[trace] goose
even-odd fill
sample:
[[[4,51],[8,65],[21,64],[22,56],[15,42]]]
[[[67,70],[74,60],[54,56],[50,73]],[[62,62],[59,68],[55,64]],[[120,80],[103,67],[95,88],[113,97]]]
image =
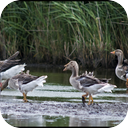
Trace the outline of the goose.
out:
[[[16,60],[14,59],[18,56],[19,52],[18,50],[17,52],[16,52],[11,56],[7,59],[2,61],[0,61],[0,72],[2,72],[18,64],[20,60]]]
[[[27,94],[28,92],[33,90],[34,89],[38,86],[42,86],[43,88],[43,83],[47,82],[46,81],[45,79],[47,78],[47,75],[38,77],[39,76],[33,76],[35,75],[28,74],[28,70],[26,73],[22,72],[19,74],[5,81],[3,90],[6,86],[8,86],[12,89],[16,89],[20,91],[23,95],[24,99],[23,97],[24,102],[28,102],[27,98],[26,100]]]
[[[105,91],[106,92],[113,92],[110,90],[113,90],[116,86],[117,85],[112,85],[108,83],[109,79],[99,79],[94,76],[93,77],[93,72],[92,75],[90,75],[86,73],[83,74],[79,76],[78,74],[79,72],[79,67],[76,61],[70,61],[68,64],[64,65],[65,69],[64,67],[63,71],[70,70],[72,71],[72,75],[70,76],[69,81],[72,86],[78,90],[87,93],[84,95],[82,95],[82,99],[83,105],[83,107],[87,96],[89,95],[89,100],[88,105],[92,104],[93,103],[93,99],[92,94],[94,94]]]
[[[110,53],[116,56],[117,56],[118,62],[118,63],[115,69],[115,73],[118,78],[124,81],[126,81],[126,86],[128,89],[128,60],[127,59],[123,60],[124,59],[124,55],[122,50],[118,49],[115,50],[111,52]]]
[[[19,64],[19,61],[21,60],[16,60],[14,59],[18,56],[19,52],[18,50],[17,52],[12,55],[12,56],[5,60],[1,61],[0,62],[0,91],[2,87],[2,80],[6,80],[16,75],[25,70],[25,68],[26,64]]]

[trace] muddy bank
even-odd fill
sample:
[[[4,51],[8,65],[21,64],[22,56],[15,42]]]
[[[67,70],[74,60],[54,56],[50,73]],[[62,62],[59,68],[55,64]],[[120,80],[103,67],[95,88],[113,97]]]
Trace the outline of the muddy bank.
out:
[[[98,104],[96,103],[92,105],[89,105],[85,104],[84,108],[82,104],[83,103],[77,103],[61,102],[49,101],[45,101],[41,103],[18,103],[0,102],[0,106],[1,114],[8,114],[22,115],[23,114],[27,115],[31,114],[38,115],[43,115],[60,116],[58,115],[65,116],[76,116],[82,118],[82,119],[87,118],[99,118],[118,119],[123,120],[125,117],[127,113],[128,109],[128,104],[124,103],[98,103]]]

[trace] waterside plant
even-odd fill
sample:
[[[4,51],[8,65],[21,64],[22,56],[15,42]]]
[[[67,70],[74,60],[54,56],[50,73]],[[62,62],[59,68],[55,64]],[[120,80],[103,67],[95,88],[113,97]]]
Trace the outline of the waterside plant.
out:
[[[125,11],[122,6],[115,2],[111,1],[95,1],[91,2],[81,1],[48,1],[16,1],[9,4],[3,11],[1,15],[0,24],[0,58],[4,59],[11,55],[18,50],[20,51],[20,58],[21,58],[28,63],[41,63],[60,64],[64,64],[70,59],[77,60],[82,66],[87,67],[91,67],[96,68],[99,66],[105,67],[103,68],[113,67],[114,63],[114,59],[112,55],[111,57],[110,51],[119,48],[123,50],[127,59],[128,57],[128,42],[127,33],[128,29],[127,25],[128,25],[127,15]]]

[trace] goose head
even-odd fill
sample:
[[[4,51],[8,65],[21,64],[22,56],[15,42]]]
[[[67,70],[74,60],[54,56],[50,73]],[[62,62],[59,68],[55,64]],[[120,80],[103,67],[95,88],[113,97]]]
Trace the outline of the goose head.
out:
[[[115,50],[110,53],[113,54],[117,56],[123,56],[123,54],[122,50],[118,49]]]
[[[122,65],[123,61],[123,56],[124,58],[123,51],[119,49],[117,49],[111,52],[110,53],[117,56],[118,58],[118,65]]]
[[[71,61],[65,65],[64,64],[65,69],[64,67],[63,71],[71,70],[72,71],[72,75],[75,77],[76,76],[78,76],[78,72],[79,68],[77,62],[75,61]]]

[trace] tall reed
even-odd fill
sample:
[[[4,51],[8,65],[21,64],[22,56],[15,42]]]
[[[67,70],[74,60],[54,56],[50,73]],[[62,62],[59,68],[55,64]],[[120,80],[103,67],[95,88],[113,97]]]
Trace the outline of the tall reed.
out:
[[[124,44],[122,41],[122,35],[119,35],[123,32],[121,31],[126,31],[123,27],[115,23],[120,23],[121,21],[125,21],[127,22],[125,10],[121,9],[121,6],[116,3],[112,2],[90,2],[85,4],[84,2],[70,2],[66,3],[58,2],[54,2],[55,7],[55,11],[57,7],[59,13],[56,18],[57,18],[63,22],[65,22],[65,21],[69,24],[70,24],[73,34],[74,45],[75,43],[76,45],[76,52],[75,50],[76,55],[75,55],[77,59],[81,62],[83,66],[88,65],[93,67],[97,67],[99,63],[100,64],[106,67],[109,61],[110,63],[110,59],[109,52],[113,49],[118,47],[125,50]],[[121,40],[117,40],[117,36],[119,36]],[[122,45],[118,46],[118,44]],[[120,34],[118,33],[121,32]]]
[[[17,50],[19,50],[24,61],[26,61],[29,63],[43,63],[43,62],[55,64],[63,64],[69,60],[67,59],[73,59],[78,61],[84,66],[93,67],[95,68],[99,66],[110,67],[113,62],[110,53],[111,50],[118,48],[122,49],[127,56],[127,51],[128,45],[126,42],[128,41],[127,36],[127,28],[128,22],[126,13],[124,9],[118,4],[114,2],[110,1],[109,2],[105,1],[100,2],[98,1],[91,2],[77,1],[67,1],[59,2],[49,1],[51,2],[43,1],[17,1],[10,4],[3,10],[2,15],[0,21],[1,37],[3,38],[0,43],[1,50],[3,47],[6,49],[1,51],[1,55],[8,55],[12,54]],[[1,56],[2,59],[6,57]]]

